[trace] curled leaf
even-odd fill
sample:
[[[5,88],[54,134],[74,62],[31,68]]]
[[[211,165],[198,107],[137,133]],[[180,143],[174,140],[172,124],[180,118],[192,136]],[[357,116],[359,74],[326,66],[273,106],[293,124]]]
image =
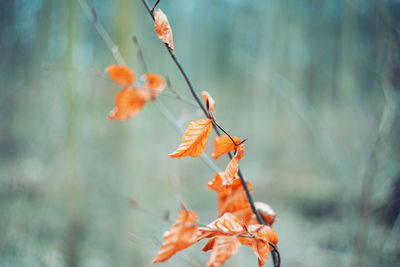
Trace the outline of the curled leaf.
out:
[[[276,214],[274,210],[267,204],[262,202],[256,202],[254,203],[256,208],[265,221],[270,225],[272,225],[274,222],[276,218]]]
[[[219,157],[224,154],[235,150],[235,145],[230,138],[226,135],[222,135],[217,137],[214,139],[214,151],[211,156],[215,161],[218,157]],[[237,144],[240,143],[240,139],[236,136],[232,138]]]
[[[182,142],[178,148],[172,153],[167,156],[174,158],[179,158],[187,156],[196,157],[200,156],[203,151],[208,139],[210,133],[212,128],[212,124],[209,118],[202,119],[190,122],[182,138]]]
[[[127,87],[132,85],[136,82],[136,77],[134,73],[129,67],[120,65],[110,65],[106,70],[111,80],[115,82],[117,84],[123,87]]]
[[[109,113],[108,118],[110,120],[129,120],[130,117],[133,117],[139,113],[150,98],[150,95],[147,90],[126,88],[116,94],[115,99],[115,106],[114,110]]]
[[[201,94],[208,110],[208,111],[212,113],[215,112],[215,108],[216,104],[215,101],[207,91],[202,91]]]
[[[224,172],[223,179],[223,185],[228,185],[232,183],[238,171],[239,166],[238,165],[241,158],[243,157],[244,153],[244,145],[239,145],[235,154],[231,161],[228,164]]]
[[[207,267],[218,267],[222,266],[225,262],[227,260],[234,254],[239,250],[240,244],[239,239],[235,236],[217,236],[213,242],[212,243],[213,245],[211,254],[207,263]]]
[[[170,27],[167,16],[160,10],[162,9],[157,9],[154,13],[154,24],[155,30],[160,40],[167,44],[170,49],[174,51],[173,39],[171,27]]]
[[[163,262],[167,260],[176,253],[188,247],[197,242],[198,228],[198,217],[196,213],[185,208],[183,208],[180,212],[178,217],[175,222],[170,229],[170,230],[164,233],[164,240],[162,246],[159,251],[152,263]]]
[[[150,94],[151,97],[154,98],[158,96],[163,90],[165,86],[164,80],[162,76],[158,74],[150,73],[146,73],[145,76],[145,88],[149,90]]]

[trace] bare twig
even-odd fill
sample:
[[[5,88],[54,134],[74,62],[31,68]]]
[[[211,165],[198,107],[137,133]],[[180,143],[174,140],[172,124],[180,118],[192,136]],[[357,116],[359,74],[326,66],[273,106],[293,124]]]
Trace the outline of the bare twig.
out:
[[[136,36],[133,36],[132,40],[135,45],[137,49],[137,54],[142,66],[143,71],[146,73],[148,73],[148,69],[146,63],[144,59],[143,53],[140,45]]]
[[[176,90],[171,89],[172,87],[171,81],[167,77],[167,82],[168,88],[170,88],[173,93],[173,95],[169,94],[166,92],[162,92],[161,95],[173,97],[182,101],[197,108],[198,107],[197,104],[192,101],[192,100],[182,96],[175,91]],[[148,70],[146,62],[144,58],[143,50],[142,50],[137,37],[135,36],[134,35],[132,39],[134,44],[135,45],[137,50],[137,54],[143,70],[146,73],[148,73]]]

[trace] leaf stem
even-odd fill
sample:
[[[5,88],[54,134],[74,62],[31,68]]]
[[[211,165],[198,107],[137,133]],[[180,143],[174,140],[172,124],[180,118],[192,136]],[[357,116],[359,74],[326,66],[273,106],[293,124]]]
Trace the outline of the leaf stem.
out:
[[[209,113],[212,119],[213,123],[215,123],[215,125],[227,135],[235,146],[235,147],[239,145],[240,144],[237,144],[231,136],[232,135],[230,135],[217,123],[215,118],[213,114],[211,113]]]

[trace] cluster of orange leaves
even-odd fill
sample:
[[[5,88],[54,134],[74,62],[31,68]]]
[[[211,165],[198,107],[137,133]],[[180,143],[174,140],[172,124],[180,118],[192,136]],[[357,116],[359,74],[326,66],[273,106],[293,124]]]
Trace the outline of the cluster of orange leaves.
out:
[[[241,245],[250,246],[258,259],[259,266],[263,266],[274,248],[270,244],[278,244],[278,237],[276,233],[271,227],[275,220],[276,214],[269,205],[257,201],[254,205],[268,225],[260,225],[254,214],[241,181],[237,176],[240,161],[244,155],[244,146],[239,138],[224,135],[214,138],[214,151],[211,156],[215,160],[222,155],[231,152],[235,152],[233,157],[226,167],[224,172],[215,174],[215,178],[206,185],[208,189],[216,191],[218,199],[218,219],[205,226],[200,226],[197,214],[186,208],[182,203],[182,208],[175,222],[168,231],[164,233],[164,241],[153,263],[165,261],[178,252],[204,239],[209,239],[202,251],[211,251],[207,266],[212,267],[222,266],[232,255],[236,253]],[[123,89],[115,95],[115,108],[107,117],[111,120],[126,120],[138,114],[149,100],[155,98],[161,93],[165,86],[163,78],[159,74],[148,73],[144,75],[144,84],[140,86],[135,86],[136,77],[133,71],[128,67],[119,65],[112,65],[105,69],[111,79]],[[209,118],[203,118],[190,122],[182,137],[182,142],[176,150],[168,155],[172,158],[180,158],[188,156],[197,157],[201,155],[206,145],[214,122]],[[158,36],[170,49],[174,49],[171,29],[166,15],[159,9],[154,12],[155,30]],[[208,92],[204,91],[201,94],[206,104],[207,109],[213,120],[215,110],[215,102]],[[247,181],[247,187],[252,191],[252,184]]]
[[[145,82],[144,85],[135,87],[136,76],[132,70],[128,66],[115,65],[111,65],[105,70],[109,75],[110,79],[123,88],[122,90],[115,95],[115,108],[109,113],[108,118],[110,120],[126,120],[137,115],[144,107],[149,100],[155,98],[163,91],[165,84],[162,76],[152,73],[145,74],[143,78]]]
[[[228,164],[224,172],[216,174],[213,180],[208,183],[206,187],[211,190],[216,191],[218,199],[218,219],[203,227],[199,226],[198,217],[193,211],[187,210],[184,206],[171,229],[164,234],[164,242],[153,263],[166,261],[174,254],[206,238],[210,239],[202,249],[204,251],[212,250],[207,265],[209,267],[215,267],[222,266],[227,259],[238,251],[241,244],[251,246],[258,258],[259,266],[263,266],[273,248],[269,243],[277,244],[278,240],[277,234],[271,227],[276,217],[275,213],[269,205],[257,201],[254,205],[268,225],[260,225],[252,210],[245,191],[240,180],[237,176],[239,166],[239,162],[244,155],[244,146],[237,137],[225,136],[217,136],[214,141],[214,151],[212,155],[214,160],[224,154],[235,151],[234,156]],[[190,122],[182,137],[182,144],[168,157],[179,158],[187,156],[198,157],[203,152],[212,128],[212,119],[204,118]],[[201,92],[210,115],[215,111],[215,102],[207,92]],[[252,190],[251,182],[247,182],[248,189]]]
[[[126,66],[118,65],[110,65],[105,71],[109,74],[110,79],[123,88],[122,90],[115,95],[115,108],[109,113],[108,118],[110,120],[124,120],[126,121],[135,116],[142,110],[147,102],[151,99],[155,99],[163,90],[165,86],[165,83],[161,75],[150,73],[145,74],[143,78],[144,82],[144,85],[135,86],[136,80],[136,76],[132,69]],[[159,9],[154,12],[154,22],[155,30],[159,38],[172,50],[174,49],[172,33],[167,17],[160,9]]]

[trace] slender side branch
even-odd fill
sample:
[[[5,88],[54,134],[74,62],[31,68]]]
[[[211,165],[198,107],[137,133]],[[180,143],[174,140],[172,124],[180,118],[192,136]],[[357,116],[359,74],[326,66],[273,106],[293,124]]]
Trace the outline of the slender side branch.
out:
[[[143,69],[145,73],[148,73],[148,69],[146,63],[144,59],[143,53],[140,45],[136,36],[133,36],[132,40],[135,45],[137,49],[137,54],[142,65],[142,69]]]
[[[125,61],[119,52],[117,47],[102,25],[98,19],[96,14],[93,9],[90,8],[85,0],[78,0],[78,4],[79,3],[83,11],[87,17],[94,25],[96,30],[99,34],[113,55],[118,64],[122,65],[126,65]],[[156,106],[161,113],[175,129],[178,133],[178,134],[182,135],[184,131],[178,124],[177,121],[169,111],[162,103],[160,100],[156,99],[154,102]],[[203,152],[200,157],[205,164],[214,172],[219,172],[221,171],[208,156]]]
[[[88,18],[92,22],[96,29],[99,34],[111,52],[114,58],[117,62],[118,64],[123,65],[127,65],[125,61],[120,54],[118,46],[114,43],[102,25],[98,19],[96,14],[94,10],[90,8],[85,0],[77,0],[80,5],[83,11]]]

